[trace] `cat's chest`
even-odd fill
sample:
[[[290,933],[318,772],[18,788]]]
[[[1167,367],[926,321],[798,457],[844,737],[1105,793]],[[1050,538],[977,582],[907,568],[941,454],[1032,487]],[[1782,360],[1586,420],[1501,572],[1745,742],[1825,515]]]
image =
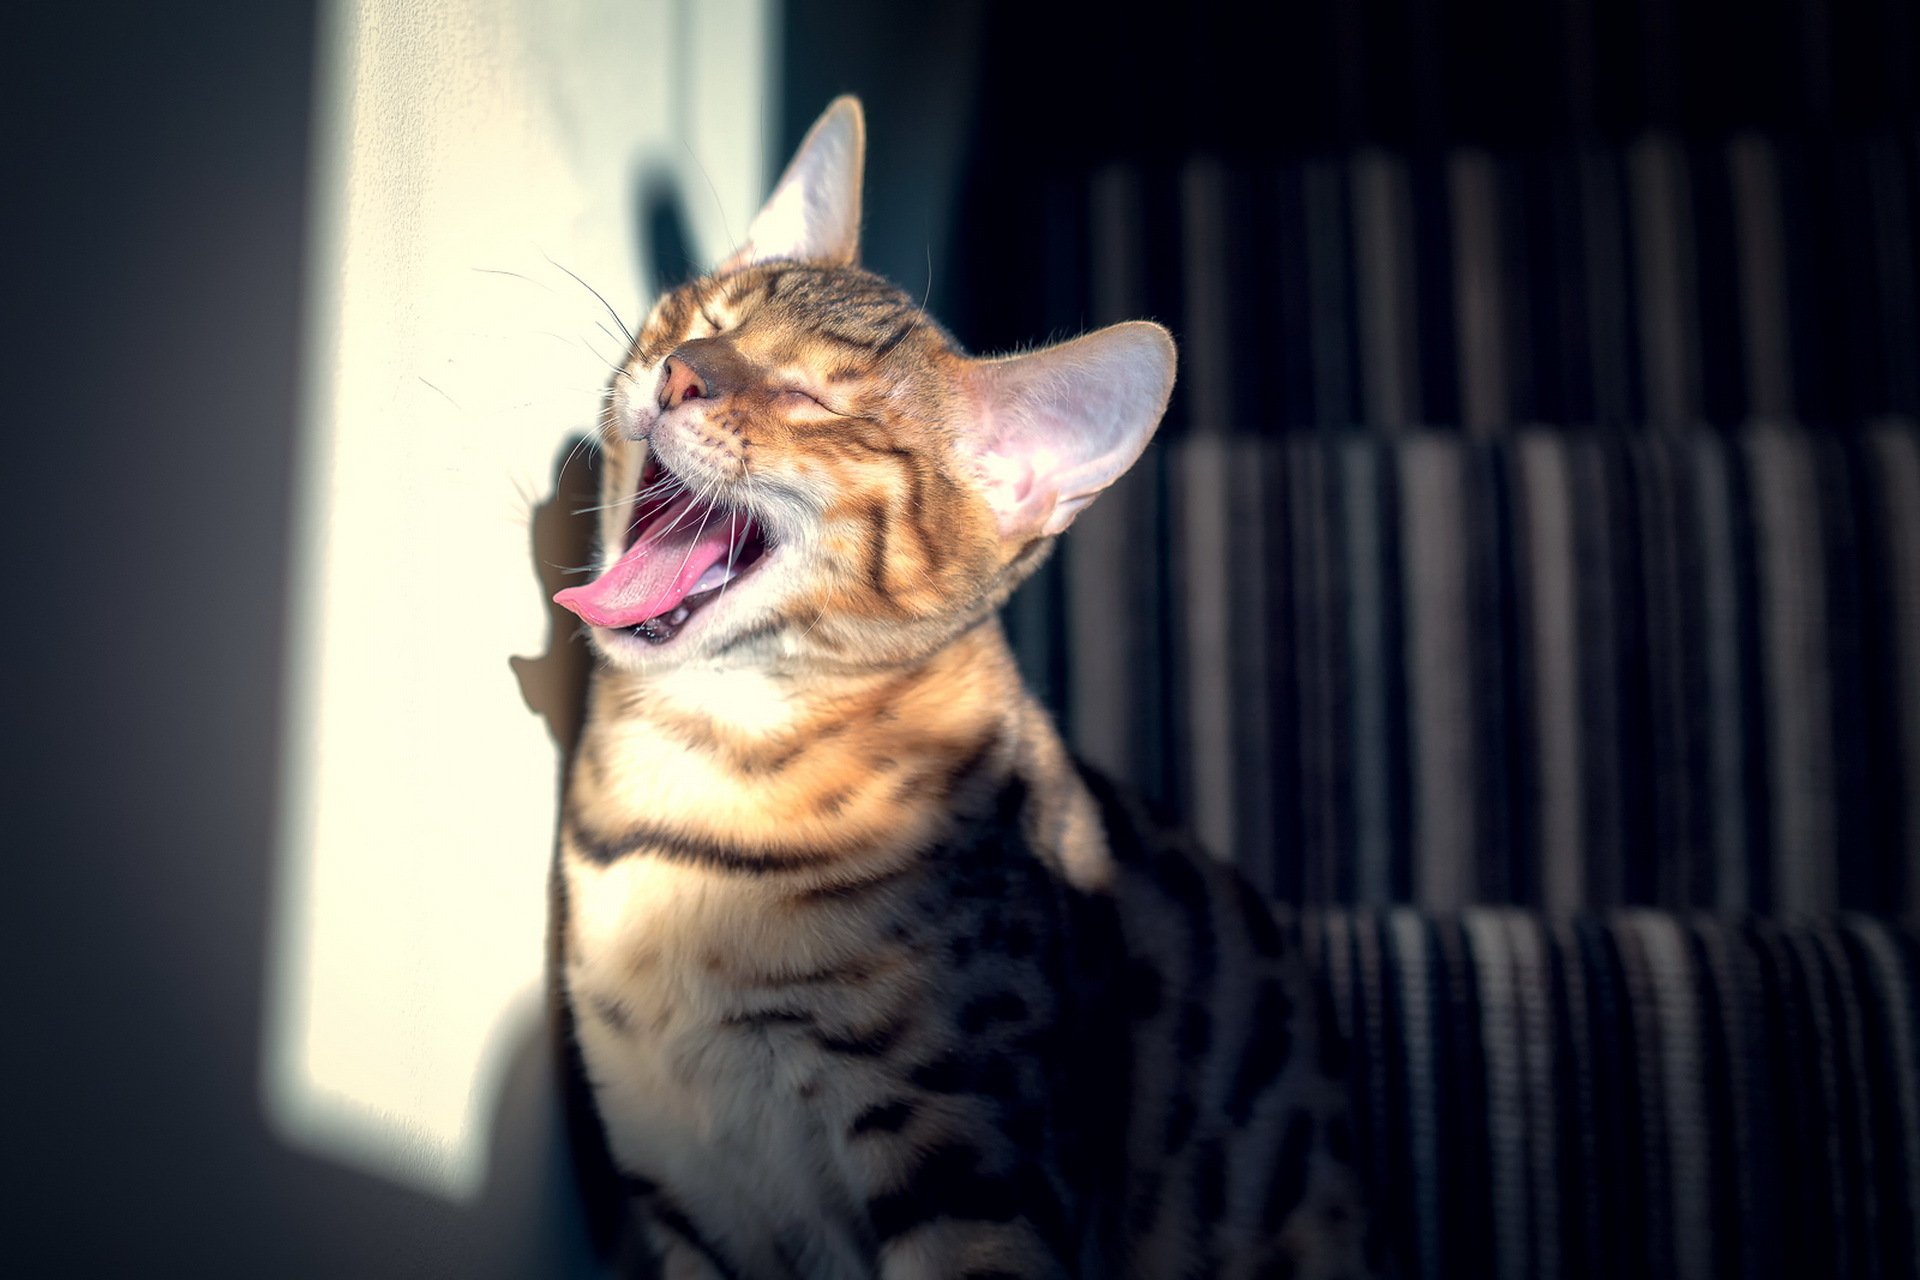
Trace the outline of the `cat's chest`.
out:
[[[814,1194],[785,1184],[825,1164],[823,1147],[840,1111],[853,1104],[792,1027],[837,1011],[820,1007],[833,993],[770,981],[768,975],[831,971],[858,951],[858,934],[830,936],[791,917],[791,907],[752,884],[729,883],[661,859],[631,858],[601,868],[570,859],[567,981],[579,1042],[616,1158],[627,1170],[677,1184],[706,1185],[730,1172],[746,1186],[708,1186],[712,1194],[770,1195],[788,1201]],[[723,1151],[750,1158],[715,1159]]]
[[[579,1034],[598,1085],[632,1084],[635,1095],[653,1099],[697,1128],[712,1127],[715,1095],[767,1084],[764,1065],[726,1052],[731,1038],[723,1034],[750,995],[737,978],[743,953],[780,949],[780,931],[767,927],[768,908],[749,885],[714,886],[708,874],[661,859],[634,855],[601,867],[579,858],[568,860],[568,986]]]

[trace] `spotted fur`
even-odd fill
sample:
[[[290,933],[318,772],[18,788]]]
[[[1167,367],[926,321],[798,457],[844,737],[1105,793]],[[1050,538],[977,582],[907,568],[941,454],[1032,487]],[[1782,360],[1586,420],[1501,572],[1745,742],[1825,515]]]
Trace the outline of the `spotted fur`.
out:
[[[603,539],[610,566],[629,542],[644,479],[661,469],[764,530],[765,554],[666,640],[618,627],[589,628],[601,660],[567,792],[561,842],[564,977],[579,1045],[609,1142],[669,1277],[1302,1277],[1363,1274],[1362,1217],[1329,1046],[1273,914],[1237,875],[1153,827],[1110,786],[1077,768],[1016,672],[994,612],[1085,502],[1136,456],[1165,406],[1172,344],[1153,326],[1125,326],[1045,352],[993,362],[970,359],[908,296],[854,264],[861,120],[848,99],[824,115],[734,259],[659,301],[616,380],[606,422]]]

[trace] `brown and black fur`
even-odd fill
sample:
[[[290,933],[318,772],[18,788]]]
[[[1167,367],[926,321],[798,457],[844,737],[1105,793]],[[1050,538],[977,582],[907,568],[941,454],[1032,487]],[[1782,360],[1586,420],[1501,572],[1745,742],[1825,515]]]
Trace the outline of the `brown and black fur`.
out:
[[[995,483],[974,433],[1015,413],[995,383],[1012,365],[971,360],[898,289],[852,265],[851,231],[831,227],[796,254],[758,258],[752,243],[718,272],[661,300],[614,387],[602,532],[610,561],[623,547],[647,459],[758,519],[771,548],[764,562],[666,645],[602,626],[591,629],[602,658],[568,787],[561,841],[563,975],[587,1072],[610,1143],[669,1277],[1302,1277],[1364,1274],[1363,1224],[1341,1090],[1325,1067],[1330,1049],[1274,916],[1239,876],[1156,829],[1107,784],[1079,770],[1017,674],[994,611],[1049,550],[1066,498]],[[859,113],[843,100],[802,149],[851,137],[856,210]],[[675,405],[661,390],[669,356],[699,371],[701,396]],[[1150,364],[1165,334],[1120,334]],[[1144,414],[1157,421],[1166,388],[1146,379]],[[1056,358],[1063,379],[1083,360],[1072,343]]]

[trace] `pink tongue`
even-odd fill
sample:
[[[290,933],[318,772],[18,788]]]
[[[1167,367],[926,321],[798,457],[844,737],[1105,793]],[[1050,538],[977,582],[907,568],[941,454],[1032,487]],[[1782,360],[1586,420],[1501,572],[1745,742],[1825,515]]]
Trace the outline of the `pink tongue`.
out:
[[[657,515],[620,559],[593,582],[558,592],[552,599],[593,625],[625,628],[669,612],[687,596],[702,574],[726,556],[730,542],[738,544],[742,516],[718,517],[710,510],[695,509],[692,494],[679,497]]]

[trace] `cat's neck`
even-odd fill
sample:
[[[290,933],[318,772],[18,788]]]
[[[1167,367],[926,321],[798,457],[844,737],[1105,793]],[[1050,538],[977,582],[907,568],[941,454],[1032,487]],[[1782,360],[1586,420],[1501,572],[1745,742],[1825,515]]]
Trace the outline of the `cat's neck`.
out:
[[[948,735],[1006,719],[1026,695],[998,619],[989,619],[960,635],[929,656],[909,662],[856,672],[717,669],[695,666],[645,673],[601,670],[593,702],[596,719],[635,717],[668,726],[701,730],[737,744],[780,742],[798,737],[836,736],[873,725],[904,724],[903,731]]]
[[[997,619],[973,628],[921,662],[873,673],[800,678],[711,673],[645,677],[602,670],[595,685],[569,791],[570,812],[586,829],[604,834],[636,829],[666,829],[731,847],[861,851],[861,856],[920,847],[945,829],[957,803],[1016,774],[1046,782],[1028,789],[1036,841],[1078,883],[1090,886],[1104,879],[1104,861],[1085,799],[1050,720],[1024,688]]]
[[[778,836],[824,847],[866,846],[889,831],[914,829],[917,814],[932,821],[935,796],[960,767],[1006,771],[1018,748],[1017,720],[1025,696],[998,625],[978,626],[918,663],[862,674],[783,676],[688,671],[643,676],[603,669],[595,683],[572,786],[576,803],[603,828],[664,823],[718,840],[765,842]]]

